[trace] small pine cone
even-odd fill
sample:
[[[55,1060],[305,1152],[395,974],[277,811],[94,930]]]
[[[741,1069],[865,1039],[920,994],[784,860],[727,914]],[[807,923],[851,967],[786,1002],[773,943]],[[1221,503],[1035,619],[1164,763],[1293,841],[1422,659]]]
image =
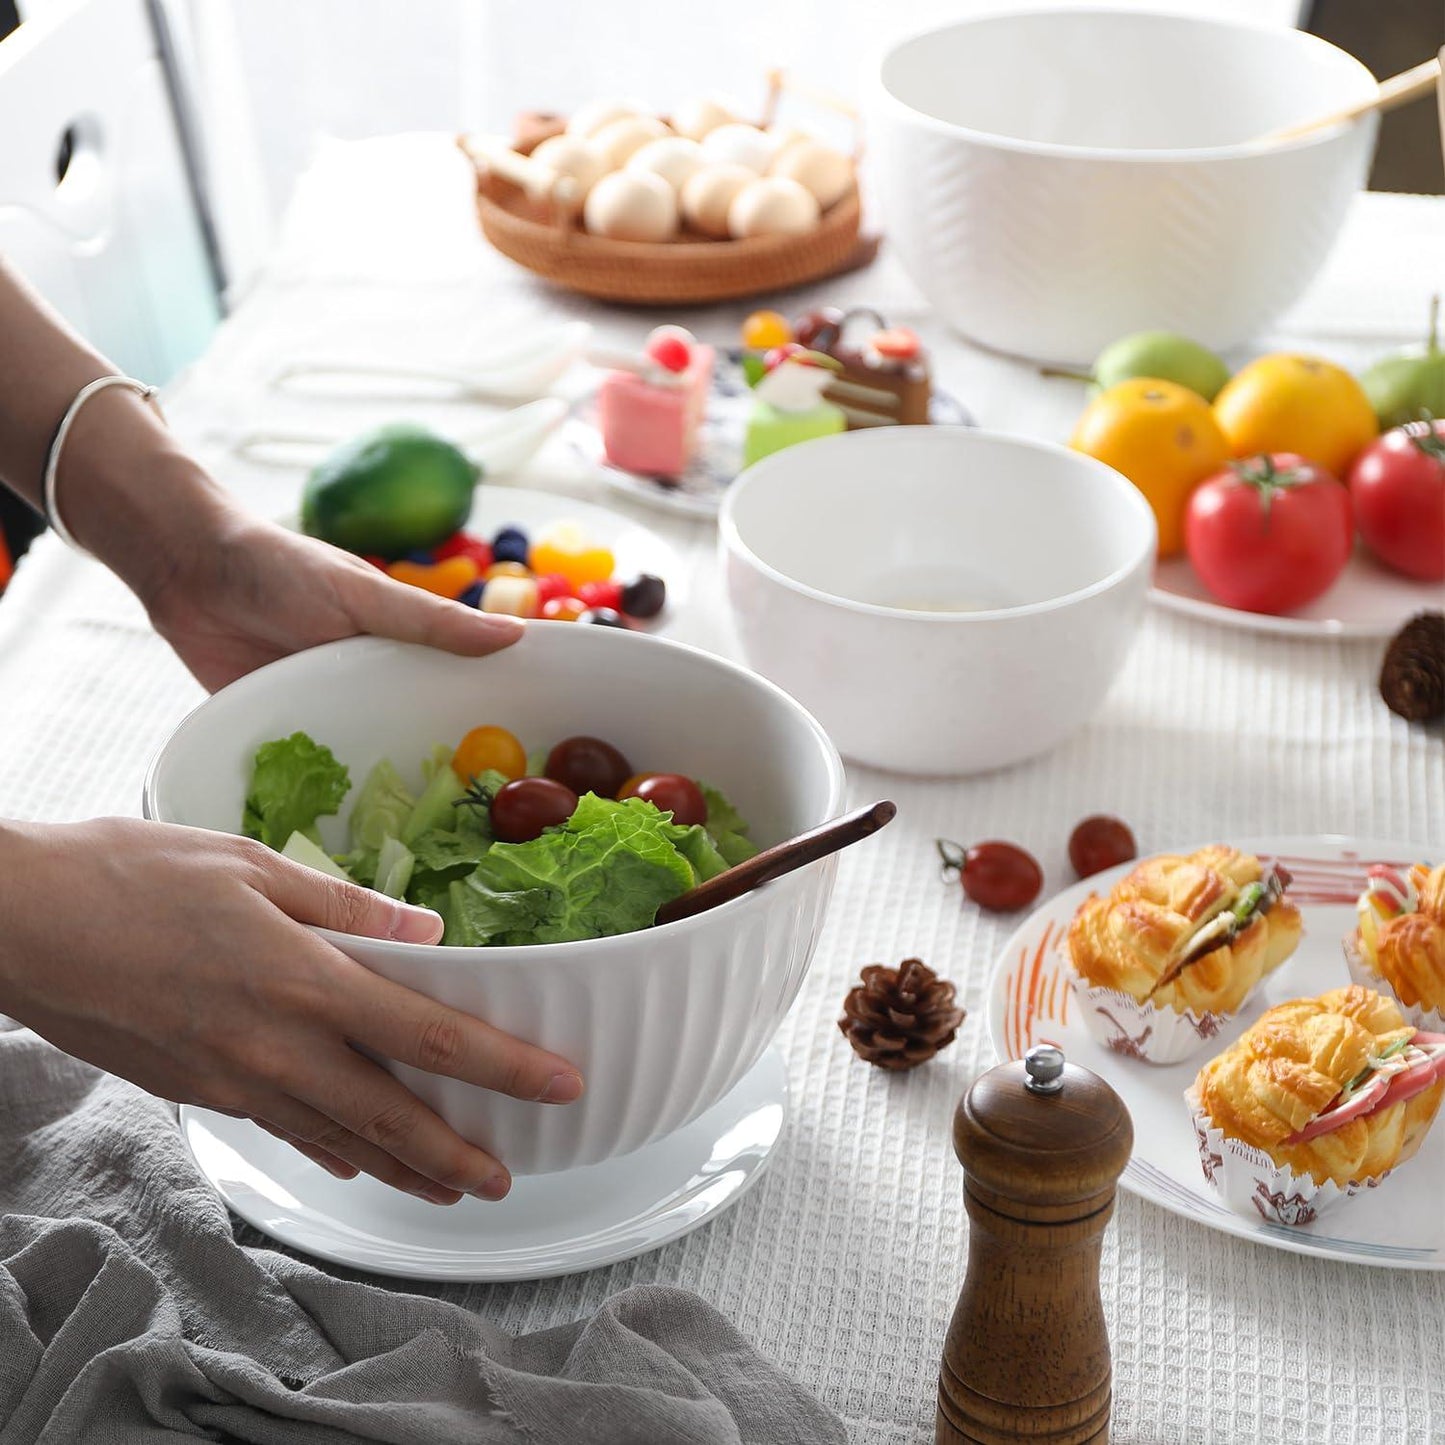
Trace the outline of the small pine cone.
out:
[[[874,964],[862,969],[862,983],[849,990],[838,1026],[856,1053],[865,1061],[895,1071],[911,1069],[927,1061],[953,1040],[966,1012],[955,1004],[955,988],[916,958],[906,960],[896,969]]]
[[[1390,710],[1409,721],[1426,721],[1445,715],[1445,612],[1424,612],[1411,619],[1392,640],[1385,654],[1379,681],[1380,693]]]

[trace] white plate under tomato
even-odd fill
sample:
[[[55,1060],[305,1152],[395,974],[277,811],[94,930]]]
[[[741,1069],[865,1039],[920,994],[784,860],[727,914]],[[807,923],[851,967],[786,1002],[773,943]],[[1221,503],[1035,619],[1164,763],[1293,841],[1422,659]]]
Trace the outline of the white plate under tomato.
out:
[[[1306,607],[1281,615],[1254,613],[1226,606],[1210,595],[1187,559],[1181,555],[1157,563],[1151,597],[1161,607],[1228,626],[1279,635],[1313,637],[1389,638],[1417,613],[1445,605],[1445,588],[1441,584],[1415,581],[1386,568],[1358,547],[1340,576],[1325,594]]]
[[[1203,1176],[1190,1115],[1182,1096],[1204,1062],[1228,1046],[1269,1007],[1292,998],[1310,996],[1350,983],[1340,943],[1355,927],[1355,901],[1370,863],[1406,864],[1424,856],[1419,846],[1370,840],[1271,836],[1231,842],[1260,856],[1284,862],[1295,878],[1289,894],[1301,908],[1305,932],[1295,955],[1265,981],[1246,1007],[1200,1055],[1176,1066],[1156,1067],[1103,1048],[1086,1030],[1071,992],[1066,936],[1073,914],[1091,892],[1106,892],[1133,864],[1109,870],[1062,892],[1034,912],[1006,944],[995,965],[988,993],[988,1030],[1000,1059],[1017,1059],[1036,1043],[1049,1042],[1062,1046],[1067,1058],[1105,1078],[1130,1110],[1136,1139],[1121,1186],[1161,1207],[1213,1229],[1274,1248],[1331,1259],[1398,1269],[1445,1270],[1445,1213],[1439,1202],[1445,1186],[1445,1117],[1438,1120],[1416,1156],[1373,1189],[1341,1202],[1310,1226],[1284,1227],[1227,1208]]]

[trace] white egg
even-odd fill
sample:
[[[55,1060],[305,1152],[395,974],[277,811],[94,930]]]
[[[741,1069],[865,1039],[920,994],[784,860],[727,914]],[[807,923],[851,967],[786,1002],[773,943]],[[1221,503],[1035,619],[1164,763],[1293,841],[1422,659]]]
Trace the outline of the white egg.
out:
[[[589,192],[582,217],[588,231],[614,239],[649,242],[665,241],[676,231],[678,220],[678,203],[672,187],[656,173],[621,170],[603,176]]]
[[[728,211],[735,197],[743,188],[759,179],[749,167],[735,163],[721,162],[708,165],[698,171],[684,184],[681,194],[682,215],[690,226],[704,235],[717,239],[728,237]]]
[[[719,101],[711,98],[701,98],[683,103],[675,109],[672,119],[675,130],[681,135],[700,142],[706,135],[722,126],[736,121],[738,117]]]
[[[640,114],[640,108],[633,104],[613,99],[597,101],[581,107],[571,116],[566,127],[567,133],[583,139],[589,139],[605,126],[617,120]]]
[[[696,141],[675,135],[650,141],[633,154],[625,164],[628,171],[647,171],[659,175],[676,190],[680,190],[687,180],[705,164],[702,149]]]
[[[801,139],[786,147],[778,154],[771,167],[771,175],[793,179],[813,195],[821,208],[826,209],[842,198],[854,184],[854,170],[852,161],[842,153],[816,140]]]
[[[774,164],[784,150],[797,143],[805,141],[811,141],[816,139],[808,133],[796,127],[784,124],[775,124],[766,128],[765,133],[773,143],[773,152]]]
[[[565,134],[552,137],[539,144],[532,153],[532,159],[560,174],[574,179],[578,185],[578,200],[584,199],[595,183],[607,172],[606,162],[593,144],[572,135]]]
[[[590,139],[599,152],[612,170],[624,166],[631,156],[652,140],[666,136],[670,133],[666,124],[655,117],[634,115],[615,120],[604,126]]]
[[[702,141],[703,152],[709,161],[725,161],[745,165],[757,174],[765,173],[774,155],[774,142],[765,132],[754,126],[741,123],[729,123],[710,131]]]
[[[771,235],[800,234],[811,230],[819,223],[820,209],[817,199],[798,182],[786,177],[768,176],[754,180],[735,195],[728,211],[728,233],[737,239]]]

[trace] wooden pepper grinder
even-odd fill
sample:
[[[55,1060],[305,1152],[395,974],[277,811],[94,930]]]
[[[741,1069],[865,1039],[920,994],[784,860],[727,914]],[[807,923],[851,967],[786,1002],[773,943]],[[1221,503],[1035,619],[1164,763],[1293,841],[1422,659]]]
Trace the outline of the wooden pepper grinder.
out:
[[[969,1257],[963,1289],[946,1338],[939,1384],[937,1445],[1004,1445],[1021,1440],[1060,1445],[1107,1445],[1111,1398],[1111,1354],[1098,1286],[1102,1235],[1112,1214],[1117,1182],[1131,1153],[1133,1132],[1127,1108],[1105,1081],[1066,1060],[1060,1048],[1044,1044],[978,1078],[961,1100],[954,1119],[954,1149],[965,1170],[965,1203],[970,1219]]]

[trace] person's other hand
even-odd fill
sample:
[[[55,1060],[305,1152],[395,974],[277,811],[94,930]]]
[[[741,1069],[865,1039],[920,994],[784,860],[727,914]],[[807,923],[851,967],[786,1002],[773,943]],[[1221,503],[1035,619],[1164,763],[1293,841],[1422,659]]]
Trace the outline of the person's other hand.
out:
[[[464,1192],[496,1200],[511,1184],[503,1163],[466,1142],[395,1078],[352,1046],[525,1100],[564,1104],[580,1097],[583,1081],[567,1061],[381,977],[342,954],[302,925],[421,943],[437,941],[440,917],[291,862],[252,840],[165,824],[110,819],[68,825],[17,825],[0,828],[0,1008],[62,1049],[163,1097],[249,1117],[341,1178],[362,1172],[437,1203],[454,1203]]]
[[[141,592],[152,622],[198,680],[212,691],[269,662],[306,648],[362,633],[427,645],[462,655],[481,656],[518,641],[525,625],[513,617],[487,614],[393,580],[368,563],[327,544],[227,509],[213,529],[193,547],[176,547],[156,587]]]

